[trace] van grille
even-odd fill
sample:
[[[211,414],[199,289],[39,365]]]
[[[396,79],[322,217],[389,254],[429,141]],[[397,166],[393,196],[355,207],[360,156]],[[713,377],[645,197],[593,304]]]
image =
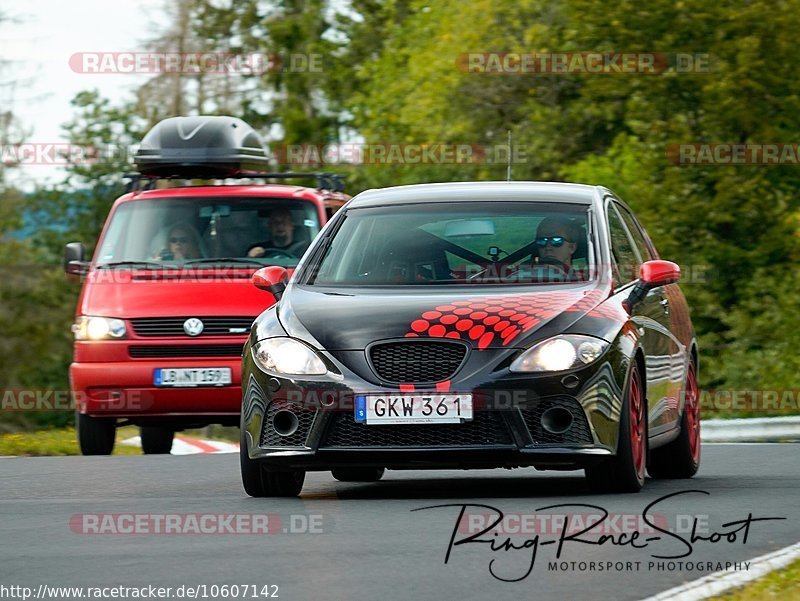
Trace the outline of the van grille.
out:
[[[182,325],[189,317],[176,317],[160,318],[135,318],[130,320],[134,331],[139,336],[179,336],[188,337]],[[231,335],[243,335],[249,332],[255,317],[199,317],[204,326],[202,333],[197,338],[208,336]]]
[[[243,348],[241,344],[234,344],[230,345],[172,345],[130,346],[129,353],[132,358],[160,358],[171,357],[175,358],[190,357],[241,357]]]

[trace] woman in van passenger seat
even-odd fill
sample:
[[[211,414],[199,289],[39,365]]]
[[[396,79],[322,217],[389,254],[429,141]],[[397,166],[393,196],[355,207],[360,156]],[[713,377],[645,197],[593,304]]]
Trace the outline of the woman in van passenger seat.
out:
[[[201,258],[199,234],[191,225],[182,222],[174,225],[170,228],[167,238],[167,247],[161,251],[158,258],[169,260],[184,260]]]

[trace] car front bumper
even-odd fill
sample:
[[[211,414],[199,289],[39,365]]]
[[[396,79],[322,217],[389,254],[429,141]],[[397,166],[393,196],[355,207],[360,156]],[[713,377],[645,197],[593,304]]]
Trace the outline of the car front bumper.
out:
[[[597,364],[575,371],[550,375],[512,374],[505,370],[475,373],[461,381],[447,383],[448,390],[472,393],[475,410],[473,420],[458,424],[423,424],[369,425],[355,422],[353,397],[366,392],[388,390],[354,374],[337,362],[343,375],[334,377],[287,378],[265,373],[257,367],[246,350],[243,360],[243,386],[242,423],[249,457],[279,469],[326,470],[338,467],[385,467],[393,469],[461,469],[534,466],[543,469],[577,469],[598,463],[616,452],[624,375],[613,353]],[[554,407],[568,411],[572,416],[571,426],[559,435],[546,431],[542,423],[543,412]],[[288,426],[279,422],[289,411]],[[393,394],[403,394],[395,388]]]

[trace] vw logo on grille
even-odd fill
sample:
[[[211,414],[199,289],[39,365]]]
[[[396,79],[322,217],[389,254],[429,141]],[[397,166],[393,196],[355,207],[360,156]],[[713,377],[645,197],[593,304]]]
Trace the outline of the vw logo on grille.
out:
[[[187,335],[192,336],[198,336],[203,332],[204,328],[204,324],[200,319],[196,318],[189,318],[183,323],[183,328]]]

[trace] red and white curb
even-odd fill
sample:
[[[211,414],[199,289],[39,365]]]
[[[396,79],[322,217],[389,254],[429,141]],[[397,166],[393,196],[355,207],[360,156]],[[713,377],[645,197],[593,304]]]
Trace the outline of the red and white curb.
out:
[[[196,439],[176,436],[173,442],[171,454],[176,455],[237,453],[239,450],[239,444],[227,442]],[[139,436],[135,436],[121,441],[121,444],[132,446],[141,447],[141,440]]]
[[[750,560],[750,569],[745,572],[720,571],[663,592],[642,601],[698,601],[739,588],[774,571],[785,567],[800,557],[800,542],[768,554]]]

